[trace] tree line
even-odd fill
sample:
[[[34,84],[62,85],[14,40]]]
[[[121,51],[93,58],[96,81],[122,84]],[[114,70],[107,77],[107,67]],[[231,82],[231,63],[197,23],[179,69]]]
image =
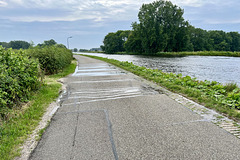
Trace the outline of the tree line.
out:
[[[160,52],[170,52],[193,51],[240,51],[240,34],[237,32],[227,32],[215,30],[211,31],[204,30],[200,28],[196,28],[190,24],[183,18],[184,10],[168,1],[160,0],[147,4],[143,4],[138,14],[138,18],[139,22],[132,22],[132,30],[125,30],[127,31],[120,30],[114,33],[108,33],[105,37],[103,43],[104,45],[100,46],[105,53],[110,53],[123,52],[153,54]]]
[[[34,46],[34,44],[35,43],[31,42],[30,43],[25,41],[19,40],[14,40],[16,41],[4,42],[0,42],[0,45],[5,48],[20,49],[27,49]],[[55,45],[55,46],[63,48],[66,48],[66,46],[62,44],[57,44],[57,42],[55,40],[51,39],[50,40],[46,40],[42,43],[37,44],[37,47],[53,46]]]
[[[0,42],[0,45],[3,45],[1,46],[5,48],[20,49],[28,49],[31,45],[29,42],[18,40],[14,41],[6,42]]]

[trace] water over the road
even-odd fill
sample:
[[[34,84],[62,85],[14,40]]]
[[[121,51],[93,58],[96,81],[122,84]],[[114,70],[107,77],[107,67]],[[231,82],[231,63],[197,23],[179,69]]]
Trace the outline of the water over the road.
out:
[[[139,66],[143,66],[148,68],[157,69],[167,72],[180,73],[184,76],[188,75],[196,78],[200,80],[216,81],[224,84],[229,83],[237,83],[240,87],[240,57],[233,57],[211,56],[194,56],[167,58],[169,57],[155,57],[136,55],[114,55],[95,53],[80,53],[83,54],[92,55],[114,59],[121,61],[127,61]]]

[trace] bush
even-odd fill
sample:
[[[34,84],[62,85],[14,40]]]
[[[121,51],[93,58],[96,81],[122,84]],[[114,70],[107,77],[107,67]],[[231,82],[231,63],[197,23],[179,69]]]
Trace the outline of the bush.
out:
[[[70,64],[73,58],[73,55],[71,51],[67,49],[62,47],[52,46],[46,46],[44,47],[35,47],[31,49],[28,50],[28,53],[30,56],[38,59],[41,67],[41,69],[45,71],[45,74],[52,74],[57,73],[63,70],[63,68],[64,68]]]
[[[30,91],[37,89],[39,86],[40,82],[38,78],[38,69],[39,63],[35,60],[29,58],[26,53],[20,50],[19,52],[14,52],[10,49],[5,50],[1,45],[0,48],[0,115],[3,116],[7,113],[9,109],[13,108],[14,106],[18,106],[20,103],[24,101],[29,97]]]

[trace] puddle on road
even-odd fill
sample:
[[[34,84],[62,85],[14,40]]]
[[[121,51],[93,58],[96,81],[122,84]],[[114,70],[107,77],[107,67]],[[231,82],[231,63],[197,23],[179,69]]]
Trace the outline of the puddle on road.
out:
[[[77,67],[74,74],[72,75],[75,76],[103,76],[118,75],[127,74],[118,70],[113,66],[107,64],[103,64],[99,63],[101,64],[95,64],[79,66]]]
[[[74,74],[74,76],[102,76],[117,75],[124,74],[126,73],[120,72],[86,72],[80,73],[76,72],[78,73]]]
[[[81,69],[82,68],[78,69],[77,73],[78,72],[94,72],[107,71],[118,71],[115,69],[110,69],[106,68],[98,69],[100,68],[96,68],[92,69],[92,68]]]

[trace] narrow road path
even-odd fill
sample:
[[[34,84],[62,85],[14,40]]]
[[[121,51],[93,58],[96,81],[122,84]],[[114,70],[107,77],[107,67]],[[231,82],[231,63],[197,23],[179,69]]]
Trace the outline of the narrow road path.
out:
[[[68,90],[62,101],[62,105],[57,111],[37,147],[32,154],[30,160],[66,160],[70,159],[83,160],[90,160],[94,159],[105,160],[127,160],[144,159],[148,160],[153,159],[234,159],[240,159],[240,140],[217,126],[207,121],[200,116],[194,113],[182,105],[173,100],[166,95],[158,92],[153,89],[133,75],[101,61],[81,56],[75,56],[79,62],[78,67],[73,75],[65,79]]]

